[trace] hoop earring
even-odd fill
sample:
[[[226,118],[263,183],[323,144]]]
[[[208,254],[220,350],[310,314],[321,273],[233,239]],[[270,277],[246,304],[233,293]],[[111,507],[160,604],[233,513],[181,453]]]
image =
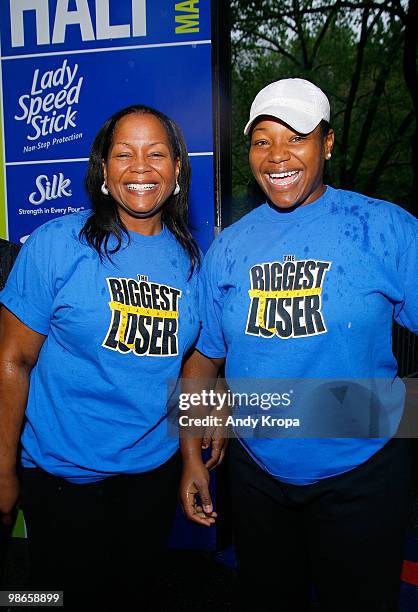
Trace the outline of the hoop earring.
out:
[[[176,196],[180,193],[180,187],[176,179],[176,184],[175,188],[173,192],[173,195]]]
[[[105,181],[104,181],[101,187],[101,193],[106,196],[110,195],[109,194],[109,192],[106,186],[106,185]]]

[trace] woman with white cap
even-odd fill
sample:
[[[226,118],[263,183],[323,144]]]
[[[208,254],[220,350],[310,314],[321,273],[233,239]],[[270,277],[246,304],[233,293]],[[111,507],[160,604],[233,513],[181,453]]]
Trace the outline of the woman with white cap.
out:
[[[393,319],[416,333],[418,329],[418,221],[396,205],[323,185],[324,163],[331,157],[334,140],[328,99],[318,87],[305,79],[284,79],[266,86],[254,99],[245,132],[250,138],[249,160],[255,178],[267,201],[220,234],[207,253],[203,266],[200,291],[202,327],[197,349],[184,370],[185,378],[215,378],[224,362],[230,391],[282,389],[282,395],[268,406],[277,420],[262,427],[261,414],[267,407],[259,402],[247,427],[237,427],[228,451],[236,548],[240,569],[240,609],[270,609],[273,599],[279,611],[309,610],[312,585],[322,611],[397,611],[410,472],[409,441],[394,438],[403,410],[403,384],[399,381],[391,344]],[[184,468],[181,495],[187,517],[207,526],[216,520],[208,490],[209,474],[202,461],[199,438],[183,437]],[[212,465],[223,449],[221,440],[213,453]],[[270,379],[264,388],[259,379]]]

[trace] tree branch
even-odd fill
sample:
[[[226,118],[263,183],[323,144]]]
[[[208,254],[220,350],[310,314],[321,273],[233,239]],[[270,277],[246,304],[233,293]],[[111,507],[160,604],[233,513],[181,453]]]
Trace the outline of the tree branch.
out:
[[[340,181],[342,186],[347,186],[347,162],[349,135],[350,131],[352,114],[356,95],[359,85],[368,33],[368,27],[367,23],[370,12],[367,6],[363,12],[360,39],[357,48],[357,56],[353,75],[351,80],[351,84],[346,104],[341,142],[342,161],[340,175]]]
[[[329,13],[323,26],[319,34],[316,39],[313,47],[311,61],[312,65],[314,64],[316,57],[322,41],[331,24],[335,19],[335,18],[340,6],[339,0],[333,5],[333,6]]]
[[[299,0],[292,0],[292,2],[294,13],[294,18],[297,30],[299,40],[301,47],[303,61],[302,65],[307,69],[309,69],[310,65],[308,56],[308,52],[305,39],[301,17],[300,9]]]
[[[385,84],[392,67],[390,61],[385,64],[383,64],[378,77],[376,80],[374,90],[368,105],[368,110],[362,126],[351,167],[347,171],[348,184],[353,186],[354,180],[364,155],[374,120],[377,112],[380,99],[384,91]],[[388,57],[390,58],[400,42],[402,35],[393,37],[390,47],[388,51]]]
[[[372,194],[375,192],[377,184],[384,170],[387,166],[390,158],[393,154],[402,137],[413,122],[414,116],[414,112],[410,111],[404,118],[396,133],[396,136],[389,143],[381,155],[371,175],[365,185],[365,190],[366,194]]]
[[[367,6],[364,2],[357,2],[341,1],[339,4],[339,8],[343,9],[358,10],[360,11],[366,8],[380,10],[394,17],[399,17],[403,22],[405,18],[405,13],[400,5],[396,4],[395,8],[385,3],[367,2]],[[303,14],[313,14],[317,13],[324,14],[332,10],[335,5],[322,5],[305,9]],[[283,16],[291,16],[290,12],[286,13],[283,13]]]

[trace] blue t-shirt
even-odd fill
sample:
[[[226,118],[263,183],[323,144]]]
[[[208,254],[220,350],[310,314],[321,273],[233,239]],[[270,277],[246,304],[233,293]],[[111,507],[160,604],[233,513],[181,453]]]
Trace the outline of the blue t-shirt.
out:
[[[37,362],[31,373],[29,395],[22,441],[24,466],[38,467],[74,482],[90,482],[113,474],[145,472],[158,467],[170,458],[178,448],[178,440],[167,433],[168,380],[177,380],[183,356],[193,345],[199,329],[197,310],[197,273],[189,281],[189,259],[184,250],[166,227],[158,235],[145,236],[129,231],[130,243],[125,239],[122,247],[112,258],[101,261],[96,251],[79,240],[79,233],[89,215],[90,211],[52,220],[36,230],[24,245],[0,298],[2,303],[27,326],[46,337]]]
[[[350,436],[350,419],[356,420],[359,415],[339,415],[340,422],[347,426],[344,434],[321,437],[300,433],[266,436],[266,432],[241,437],[241,441],[259,465],[281,481],[297,484],[307,484],[348,471],[370,458],[396,430],[403,408],[403,383],[396,378],[397,364],[392,352],[392,323],[394,319],[417,334],[418,328],[418,220],[392,203],[371,199],[359,194],[327,187],[323,196],[314,202],[290,212],[273,210],[268,204],[264,204],[221,233],[207,253],[200,278],[200,305],[202,329],[197,345],[199,351],[211,358],[226,358],[226,376],[231,390],[240,393],[245,388],[242,379],[292,379],[292,383],[310,380],[305,390],[317,392],[312,381],[318,380],[318,386],[330,382],[336,405],[344,405],[344,395],[356,389],[358,399],[368,397],[363,381],[368,380],[377,395],[384,413],[383,436],[370,437]],[[309,399],[300,408],[309,421]],[[288,396],[284,404],[287,416],[293,416]],[[256,382],[247,385],[246,391],[258,391]],[[334,380],[354,383],[348,385],[332,384]]]

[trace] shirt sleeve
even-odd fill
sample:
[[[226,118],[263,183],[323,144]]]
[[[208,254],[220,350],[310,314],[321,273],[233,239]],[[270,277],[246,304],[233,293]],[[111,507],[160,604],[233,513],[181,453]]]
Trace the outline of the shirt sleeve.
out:
[[[51,258],[48,247],[45,233],[38,230],[29,238],[20,251],[5,287],[0,293],[0,302],[23,323],[33,330],[44,335],[48,334],[50,327],[50,322],[54,297],[52,288],[47,280],[48,276],[42,268],[50,267]]]
[[[418,221],[416,225],[415,233],[406,249],[400,257],[398,271],[404,291],[403,300],[396,305],[394,317],[396,322],[407,328],[414,333],[418,333]]]
[[[199,277],[199,310],[201,322],[201,331],[196,346],[197,350],[210,358],[222,358],[226,357],[227,349],[222,329],[222,316],[224,300],[224,292],[220,289],[221,268],[218,256],[217,242],[215,242],[209,250],[205,257]]]

